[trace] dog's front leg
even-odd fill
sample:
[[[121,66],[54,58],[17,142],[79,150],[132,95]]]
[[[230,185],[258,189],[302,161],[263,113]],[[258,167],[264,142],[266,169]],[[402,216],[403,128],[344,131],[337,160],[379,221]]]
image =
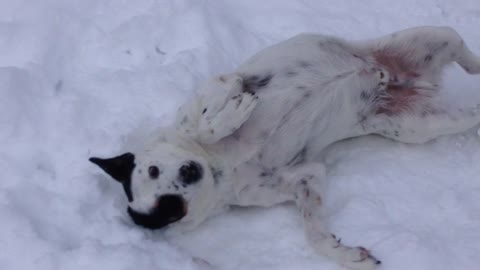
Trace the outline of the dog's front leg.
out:
[[[255,93],[244,91],[243,83],[243,79],[239,76],[235,74],[228,74],[215,77],[206,82],[202,88],[201,93],[189,102],[180,107],[177,115],[176,128],[189,137],[194,139],[203,144],[213,144],[236,131],[250,116],[256,106],[258,101],[258,97]]]
[[[322,198],[321,194],[322,190],[321,186],[326,180],[325,168],[322,164],[316,163],[309,164],[282,169],[270,174],[259,177],[257,184],[248,184],[237,194],[238,198],[238,204],[245,206],[251,205],[264,206],[271,206],[275,204],[287,201],[294,201],[302,215],[304,222],[306,238],[317,253],[331,258],[340,264],[352,269],[359,270],[375,269],[380,263],[368,250],[362,247],[350,247],[341,243],[339,238],[327,230],[324,224],[321,212]]]
[[[294,193],[296,204],[301,213],[304,220],[305,232],[307,239],[316,252],[331,258],[340,264],[352,269],[364,270],[369,269],[375,269],[381,262],[370,254],[368,250],[362,247],[350,247],[341,243],[340,239],[328,231],[324,224],[320,209],[322,202],[321,189],[320,185],[325,182],[325,169],[322,164],[312,163],[287,170],[283,175],[287,190]]]

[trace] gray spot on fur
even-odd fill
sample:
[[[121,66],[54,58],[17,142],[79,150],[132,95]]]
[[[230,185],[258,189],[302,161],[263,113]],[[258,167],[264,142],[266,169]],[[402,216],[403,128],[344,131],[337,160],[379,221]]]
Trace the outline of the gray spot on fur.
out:
[[[370,100],[371,96],[367,91],[362,91],[360,95],[360,97],[363,101],[367,101]]]
[[[57,94],[62,90],[63,86],[63,80],[58,80],[56,84],[55,85],[55,93],[57,93]]]
[[[212,174],[215,184],[218,184],[220,180],[220,179],[223,175],[223,171],[214,167],[210,167]]]
[[[187,123],[188,123],[189,119],[188,120],[188,116],[184,116],[181,121],[180,124],[183,125]]]
[[[158,54],[165,55],[166,53],[161,50],[158,45],[156,46],[155,47],[155,52]]]
[[[312,66],[312,63],[305,61],[299,61],[298,63],[299,67],[303,68],[307,68]]]
[[[261,132],[260,135],[261,139],[267,139],[270,133],[270,132],[265,130]]]
[[[298,75],[298,73],[294,71],[290,70],[289,70],[287,71],[286,71],[285,75],[288,77],[293,77]]]
[[[261,177],[269,177],[273,176],[276,170],[276,168],[263,168],[262,172],[258,175]]]
[[[433,58],[434,57],[430,54],[427,54],[424,59],[424,62],[427,63],[431,62]]]
[[[307,91],[303,96],[303,98],[307,99],[311,97],[312,93],[312,91]]]
[[[249,92],[253,93],[259,89],[265,87],[269,84],[271,80],[274,76],[273,74],[262,75],[264,76],[255,75],[243,77],[243,92]]]
[[[300,164],[304,162],[306,158],[307,152],[307,148],[305,147],[301,149],[291,160],[287,162],[286,166],[295,166]]]
[[[359,122],[360,123],[364,122],[367,118],[367,116],[363,115],[365,114],[359,113],[357,114],[357,118]]]

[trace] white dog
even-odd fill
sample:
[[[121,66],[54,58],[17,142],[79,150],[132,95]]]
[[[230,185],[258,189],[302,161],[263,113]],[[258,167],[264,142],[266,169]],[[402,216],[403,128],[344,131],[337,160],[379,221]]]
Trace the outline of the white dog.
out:
[[[441,135],[465,131],[480,123],[480,107],[448,111],[433,98],[438,94],[442,71],[447,64],[456,62],[469,74],[480,74],[480,59],[468,49],[459,35],[450,28],[422,27],[401,31],[378,39],[354,42],[316,34],[303,34],[263,50],[242,65],[234,73],[213,77],[204,84],[199,95],[179,109],[176,126],[165,130],[137,153],[128,153],[109,159],[94,158],[90,159],[123,185],[129,201],[128,212],[135,223],[148,228],[161,228],[168,224],[192,228],[231,205],[250,206],[270,206],[288,201],[295,202],[304,220],[307,238],[315,250],[352,269],[374,269],[381,263],[364,248],[344,246],[338,238],[324,227],[319,210],[322,200],[322,184],[326,175],[324,166],[316,158],[326,146],[346,138],[369,134],[377,134],[405,143],[422,143]]]

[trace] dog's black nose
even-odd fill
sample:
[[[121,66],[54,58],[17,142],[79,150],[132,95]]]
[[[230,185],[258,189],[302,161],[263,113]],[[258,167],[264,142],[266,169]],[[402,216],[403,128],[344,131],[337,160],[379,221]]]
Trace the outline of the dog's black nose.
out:
[[[169,224],[177,221],[184,217],[187,213],[187,206],[185,201],[180,195],[168,194],[160,197],[157,201],[155,206],[151,209],[149,213],[140,213],[129,207],[128,207],[127,211],[130,216],[135,224],[151,229],[158,229],[163,227]]]

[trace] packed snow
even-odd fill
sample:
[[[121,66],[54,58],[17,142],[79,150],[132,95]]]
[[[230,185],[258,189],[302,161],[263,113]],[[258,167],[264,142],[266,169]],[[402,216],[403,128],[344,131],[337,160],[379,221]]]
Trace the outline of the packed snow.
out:
[[[211,75],[231,71],[258,50],[302,32],[319,32],[354,39],[369,38],[416,25],[446,25],[454,27],[464,38],[472,50],[480,54],[480,2],[476,0],[405,0],[401,1],[313,0],[209,0],[105,0],[66,1],[62,0],[0,0],[0,171],[0,270],[37,270],[218,269],[344,269],[329,260],[314,253],[304,239],[301,220],[293,205],[283,205],[269,209],[239,208],[206,222],[196,230],[181,234],[171,230],[151,231],[135,226],[125,212],[127,201],[121,187],[87,160],[91,155],[110,156],[120,154],[128,137],[141,126],[153,128],[170,124],[177,107],[195,92],[197,85]],[[476,129],[461,134],[442,137],[423,145],[407,145],[372,136],[349,140],[330,147],[326,156],[330,184],[324,201],[328,225],[348,245],[365,245],[383,262],[381,270],[469,270],[480,269],[480,140]],[[455,65],[445,75],[445,100],[459,107],[480,103],[480,77],[468,76]]]

